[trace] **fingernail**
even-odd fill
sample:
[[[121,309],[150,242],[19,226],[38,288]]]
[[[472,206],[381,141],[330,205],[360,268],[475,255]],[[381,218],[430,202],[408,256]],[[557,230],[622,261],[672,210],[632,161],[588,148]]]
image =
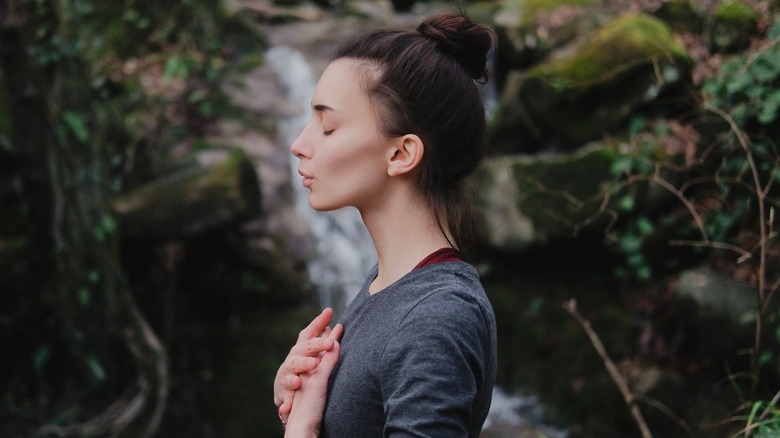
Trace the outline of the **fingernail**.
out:
[[[282,424],[285,425],[286,425],[286,422],[283,417],[282,413],[278,413],[279,418]]]

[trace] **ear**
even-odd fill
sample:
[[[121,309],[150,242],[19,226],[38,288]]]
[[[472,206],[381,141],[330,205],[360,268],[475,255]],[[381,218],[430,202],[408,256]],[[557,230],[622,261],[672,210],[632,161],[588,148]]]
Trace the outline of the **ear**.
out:
[[[417,167],[422,159],[424,151],[424,146],[422,140],[416,135],[412,134],[408,134],[393,140],[392,147],[389,152],[388,167],[388,176],[394,176],[409,173]]]

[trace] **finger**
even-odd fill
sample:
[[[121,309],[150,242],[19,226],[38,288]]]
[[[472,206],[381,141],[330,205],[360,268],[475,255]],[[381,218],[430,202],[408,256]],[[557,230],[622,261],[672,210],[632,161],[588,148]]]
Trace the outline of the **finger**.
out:
[[[301,378],[297,375],[291,375],[283,380],[283,392],[292,392],[301,387]],[[286,399],[288,398],[285,394],[284,398]]]
[[[330,324],[333,314],[333,310],[330,308],[325,308],[321,313],[321,314],[314,318],[310,324],[299,333],[298,342],[318,337]]]
[[[332,339],[336,341],[340,339],[343,334],[343,329],[344,331],[343,325],[339,323],[331,330],[328,336]]]
[[[319,362],[318,357],[310,357],[294,357],[290,358],[286,365],[284,370],[288,375],[287,379],[297,378],[297,375],[313,370],[318,366]]]
[[[329,337],[319,337],[297,343],[291,350],[287,360],[307,357],[313,357],[319,355],[322,351],[329,350],[332,346],[333,339]],[[296,363],[297,366],[304,365],[300,363]]]
[[[334,341],[333,348],[328,351],[324,354],[322,359],[317,369],[317,373],[321,372],[329,376],[338,361],[340,349],[340,344],[336,341]]]
[[[289,401],[285,401],[279,408],[278,412],[281,420],[282,420],[283,424],[286,424],[290,413],[292,409],[293,401],[291,398]]]

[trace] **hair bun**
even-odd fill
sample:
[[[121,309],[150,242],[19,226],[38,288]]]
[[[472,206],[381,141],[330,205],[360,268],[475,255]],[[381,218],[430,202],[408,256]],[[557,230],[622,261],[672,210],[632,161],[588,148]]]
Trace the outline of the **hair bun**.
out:
[[[468,73],[474,80],[487,80],[489,73],[487,66],[487,57],[493,41],[492,34],[490,30],[484,26],[472,22],[466,15],[457,13],[444,13],[429,17],[418,26],[417,31],[421,34],[436,42],[438,48],[453,57]]]

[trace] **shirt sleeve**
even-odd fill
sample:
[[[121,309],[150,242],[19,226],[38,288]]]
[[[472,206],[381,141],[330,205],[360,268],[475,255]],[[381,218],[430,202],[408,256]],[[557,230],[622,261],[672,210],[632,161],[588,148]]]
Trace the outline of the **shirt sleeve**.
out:
[[[485,363],[489,348],[488,327],[479,305],[470,298],[450,291],[442,291],[431,294],[408,313],[391,339],[382,357],[381,389],[386,418],[384,437],[468,437],[476,396],[484,380]]]

